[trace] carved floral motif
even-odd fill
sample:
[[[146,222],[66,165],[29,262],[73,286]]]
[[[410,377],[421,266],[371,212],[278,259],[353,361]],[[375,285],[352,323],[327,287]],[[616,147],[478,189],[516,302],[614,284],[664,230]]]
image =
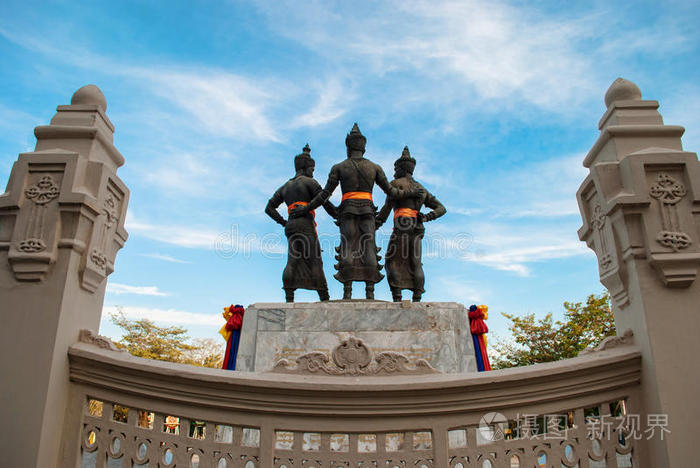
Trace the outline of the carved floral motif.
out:
[[[25,191],[25,196],[36,204],[39,205],[44,205],[48,203],[59,195],[59,188],[52,177],[48,175],[41,177],[39,182],[29,187]]]
[[[667,173],[660,172],[655,183],[650,186],[650,195],[659,201],[661,210],[662,224],[663,228],[658,234],[656,239],[660,244],[677,252],[690,246],[692,241],[689,235],[681,231],[680,227],[679,216],[677,210],[677,205],[687,193],[685,186]]]
[[[271,372],[301,374],[323,374],[339,376],[343,375],[358,376],[392,374],[425,374],[440,373],[424,359],[417,360],[414,367],[410,366],[410,361],[405,355],[394,352],[380,352],[373,358],[373,352],[359,339],[351,336],[344,340],[332,351],[333,365],[328,355],[320,352],[313,352],[305,354],[296,359],[296,366],[292,366],[288,360],[282,359],[276,363]]]
[[[19,242],[17,248],[21,251],[27,253],[37,253],[46,250],[47,246],[43,239],[45,221],[47,208],[47,204],[59,196],[59,187],[50,175],[45,175],[35,184],[25,189],[25,194],[26,198],[32,201],[29,218],[26,229],[25,235],[25,239]]]

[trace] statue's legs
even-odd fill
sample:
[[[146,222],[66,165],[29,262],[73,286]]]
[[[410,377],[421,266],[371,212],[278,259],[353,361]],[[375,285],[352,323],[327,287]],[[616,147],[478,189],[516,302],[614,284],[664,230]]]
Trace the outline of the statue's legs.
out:
[[[322,289],[318,290],[318,293],[320,301],[325,302],[325,301],[329,301],[330,297],[329,296],[329,292],[327,288],[326,289]]]
[[[294,295],[295,289],[293,288],[284,288],[285,292],[286,302],[289,303],[293,303],[294,301]]]
[[[401,302],[402,298],[401,288],[391,288],[392,298],[393,302]]]
[[[352,283],[353,282],[349,281],[344,283],[343,282],[344,286],[343,300],[350,300],[352,295]]]
[[[366,299],[370,300],[374,300],[374,283],[372,282],[366,282],[366,289],[365,287],[366,293]]]
[[[424,272],[422,265],[422,248],[423,230],[414,237],[412,245],[412,254],[410,257],[412,270],[413,268],[414,282],[415,286],[413,290],[413,302],[420,302],[421,297],[424,290],[425,279]]]

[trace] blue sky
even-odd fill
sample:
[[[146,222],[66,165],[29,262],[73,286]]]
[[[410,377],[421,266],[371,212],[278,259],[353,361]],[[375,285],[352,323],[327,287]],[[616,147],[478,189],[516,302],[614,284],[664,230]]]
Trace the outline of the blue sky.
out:
[[[323,185],[331,165],[345,158],[344,137],[356,120],[368,140],[366,156],[382,165],[388,174],[406,144],[418,162],[415,176],[447,206],[447,216],[427,225],[425,267],[427,279],[425,300],[489,304],[489,327],[499,335],[508,332],[500,312],[561,315],[563,301],[583,301],[588,294],[602,292],[594,256],[576,236],[580,221],[574,193],[586,173],[580,163],[598,135],[597,123],[604,111],[603,94],[618,75],[638,83],[646,99],[658,99],[666,123],[685,125],[684,148],[694,152],[700,145],[699,7],[693,2],[534,2],[512,1],[262,2],[24,1],[4,0],[0,7],[0,182],[4,186],[17,153],[34,150],[33,127],[48,123],[57,105],[69,103],[71,94],[83,84],[96,83],[107,97],[109,117],[116,126],[115,143],[127,160],[118,173],[132,191],[127,226],[131,237],[118,257],[105,300],[106,312],[120,305],[129,316],[186,326],[194,337],[215,337],[223,305],[283,300],[281,278],[286,248],[281,229],[262,212],[268,198],[293,172],[293,158],[308,141],[316,162],[316,177]],[[324,247],[324,265],[334,299],[342,296],[341,285],[332,278],[337,228],[323,212],[317,222]],[[390,299],[387,283],[377,285],[378,299]],[[105,319],[100,332],[113,336],[117,330]],[[377,234],[383,248],[388,241],[388,225]],[[312,292],[298,292],[298,300],[317,300]],[[381,204],[385,196],[375,189],[375,200]]]

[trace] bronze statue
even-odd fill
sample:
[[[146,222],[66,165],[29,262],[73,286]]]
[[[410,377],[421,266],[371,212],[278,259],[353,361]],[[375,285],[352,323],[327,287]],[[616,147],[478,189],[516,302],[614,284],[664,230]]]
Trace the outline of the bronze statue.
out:
[[[391,289],[393,302],[400,302],[402,289],[412,289],[414,302],[419,302],[424,291],[424,274],[422,266],[422,241],[425,230],[423,223],[433,220],[445,214],[446,210],[436,197],[430,193],[419,183],[413,177],[413,172],[417,161],[411,157],[408,147],[405,147],[400,158],[395,163],[395,174],[391,185],[399,189],[399,193],[409,193],[418,189],[422,193],[422,197],[388,196],[384,205],[377,216],[377,227],[381,226],[386,220],[393,207],[394,213],[394,226],[386,254],[386,263],[387,279]],[[433,210],[425,215],[419,211],[423,205]]]
[[[364,157],[366,140],[355,123],[351,131],[346,137],[347,159],[332,167],[325,188],[306,206],[299,207],[292,212],[292,217],[298,215],[303,216],[329,199],[336,187],[340,184],[343,195],[336,223],[340,228],[341,237],[340,246],[336,248],[338,262],[335,267],[338,272],[333,276],[344,285],[343,299],[351,299],[352,291],[352,282],[359,281],[366,282],[366,299],[374,299],[374,284],[383,279],[375,239],[376,206],[372,202],[372,191],[375,183],[386,193],[396,198],[421,195],[418,191],[410,193],[390,185],[381,167]]]
[[[283,288],[285,292],[287,302],[294,302],[294,292],[297,288],[314,290],[318,291],[321,302],[329,300],[328,288],[323,269],[320,244],[316,230],[315,215],[314,210],[308,210],[303,214],[297,213],[286,220],[278,213],[277,208],[282,202],[286,203],[289,214],[296,208],[308,205],[311,200],[321,191],[321,186],[313,177],[315,162],[310,156],[310,149],[307,143],[302,153],[296,156],[294,160],[296,175],[277,190],[267,204],[265,211],[270,217],[285,228],[285,234],[288,240],[288,261],[283,273]],[[327,201],[322,205],[331,217],[336,218],[336,207],[331,203]]]

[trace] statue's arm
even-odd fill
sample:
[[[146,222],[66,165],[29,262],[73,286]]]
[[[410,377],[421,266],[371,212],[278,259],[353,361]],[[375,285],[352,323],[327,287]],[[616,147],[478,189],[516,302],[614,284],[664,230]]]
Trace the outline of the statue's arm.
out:
[[[268,202],[264,212],[280,225],[285,226],[287,221],[281,216],[277,210],[278,206],[283,202],[282,189],[283,188],[279,188],[273,195]]]
[[[424,200],[424,205],[432,210],[432,211],[424,215],[423,216],[423,221],[427,222],[433,220],[442,216],[446,213],[446,209],[442,203],[431,193],[427,192],[425,202]]]
[[[312,200],[307,206],[296,209],[292,212],[296,214],[298,210],[300,214],[305,214],[312,210],[313,210],[326,203],[329,199],[339,183],[339,170],[336,164],[331,170],[326,185]]]
[[[324,209],[333,219],[337,219],[337,207],[330,202],[330,200],[326,200],[322,205]],[[312,180],[311,190],[313,199],[314,198],[319,195],[318,194],[322,192],[322,189],[319,183],[314,180]]]
[[[378,228],[385,223],[392,209],[392,205],[388,196],[387,197],[384,204],[378,213],[376,217],[376,228]]]
[[[376,167],[375,183],[386,193],[388,197],[395,199],[400,199],[408,197],[421,197],[424,190],[419,184],[415,184],[410,190],[404,190],[390,184],[383,170],[379,165],[375,165]]]

